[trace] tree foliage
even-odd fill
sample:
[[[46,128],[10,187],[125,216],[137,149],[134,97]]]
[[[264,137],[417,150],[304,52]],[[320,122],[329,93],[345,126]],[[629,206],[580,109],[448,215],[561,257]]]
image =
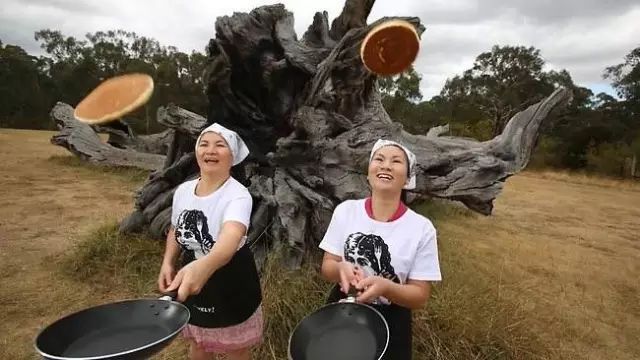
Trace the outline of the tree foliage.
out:
[[[155,87],[152,99],[142,108],[128,116],[130,124],[139,132],[155,132],[163,129],[154,121],[157,107],[172,102],[178,103],[183,107],[199,113],[206,113],[206,103],[203,76],[206,59],[204,54],[197,52],[186,54],[171,46],[164,46],[154,39],[123,30],[89,33],[81,40],[63,34],[59,31],[47,29],[35,32],[35,38],[47,55],[37,58],[28,54],[21,48],[11,45],[2,46],[0,57],[0,70],[2,102],[0,108],[0,120],[4,127],[39,128],[51,128],[47,114],[58,100],[74,106],[103,80],[121,74],[140,71],[154,77]]]
[[[411,73],[395,79],[385,79],[380,82],[386,95],[384,103],[392,118],[402,122],[407,129],[413,132],[424,133],[430,128],[437,125],[449,124],[452,135],[486,140],[501,132],[505,124],[514,114],[548,95],[560,85],[573,91],[573,100],[561,113],[553,114],[543,125],[533,161],[534,165],[590,170],[613,175],[627,174],[629,170],[625,166],[633,157],[640,158],[640,154],[632,144],[640,143],[640,122],[638,118],[640,59],[640,48],[631,51],[625,58],[625,63],[606,68],[604,77],[614,80],[612,85],[622,99],[617,99],[606,93],[593,94],[592,90],[576,85],[567,70],[545,70],[545,62],[540,51],[534,47],[514,46],[494,46],[491,50],[478,55],[472,67],[448,79],[439,95],[422,102],[403,94],[412,94],[412,89],[420,87],[413,81],[399,81],[412,78]]]
[[[620,97],[628,101],[635,101],[637,103],[640,99],[640,45],[626,55],[624,63],[608,67],[605,70],[604,77],[614,80],[612,84]]]
[[[621,63],[604,68],[603,77],[610,80],[619,98],[604,93],[594,94],[589,89],[576,85],[567,69],[547,70],[541,51],[533,47],[498,45],[478,55],[470,68],[448,79],[439,94],[425,101],[420,89],[421,75],[413,68],[400,75],[377,79],[384,105],[390,116],[414,133],[425,133],[433,126],[449,124],[452,135],[486,140],[501,132],[506,122],[517,112],[547,96],[559,85],[573,90],[573,100],[562,113],[554,114],[543,125],[533,164],[576,169],[586,169],[618,175],[624,171],[625,158],[640,158],[640,99],[640,47],[630,50]],[[185,53],[172,46],[161,45],[157,40],[124,30],[100,31],[86,34],[83,40],[67,36],[56,30],[44,29],[34,34],[46,56],[37,57],[14,45],[0,43],[0,127],[52,129],[49,112],[57,100],[74,105],[104,79],[123,73],[143,72],[153,76],[155,83],[154,95],[146,105],[125,119],[139,133],[151,133],[163,130],[155,121],[155,114],[158,106],[174,103],[197,113],[206,114],[207,100],[204,87],[205,55],[199,52]]]

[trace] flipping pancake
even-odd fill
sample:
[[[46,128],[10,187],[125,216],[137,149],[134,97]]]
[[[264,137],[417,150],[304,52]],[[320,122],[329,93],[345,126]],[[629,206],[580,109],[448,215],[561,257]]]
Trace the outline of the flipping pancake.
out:
[[[119,118],[135,110],[146,103],[153,93],[154,85],[153,79],[149,75],[137,73],[132,73],[111,78],[103,82],[98,86],[75,107],[74,116],[80,121],[91,124],[103,124]]]
[[[362,43],[360,53],[363,63],[368,70],[379,75],[384,76],[396,75],[403,72],[409,68],[416,58],[420,46],[419,41],[419,37],[413,25],[406,21],[402,20],[390,20],[376,26],[367,34]]]

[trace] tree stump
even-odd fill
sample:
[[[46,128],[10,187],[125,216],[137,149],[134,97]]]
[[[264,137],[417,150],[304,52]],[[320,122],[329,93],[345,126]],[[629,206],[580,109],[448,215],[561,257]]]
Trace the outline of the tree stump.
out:
[[[54,107],[50,114],[60,132],[49,140],[52,144],[64,147],[74,154],[82,159],[95,164],[111,166],[131,166],[149,170],[159,170],[163,168],[165,160],[165,155],[137,151],[144,147],[154,147],[149,140],[144,146],[141,141],[130,137],[123,137],[118,147],[102,141],[96,132],[97,129],[76,119],[73,114],[74,109],[69,105],[59,102]],[[162,136],[155,136],[163,141]]]
[[[417,156],[417,188],[410,193],[415,198],[430,196],[459,201],[472,210],[485,215],[491,214],[494,200],[502,190],[506,179],[526,167],[534,147],[541,122],[552,112],[571,99],[570,91],[560,87],[542,101],[513,116],[501,134],[484,142],[445,136],[448,126],[433,128],[425,135],[411,134],[390,119],[382,105],[376,76],[365,69],[360,58],[360,45],[367,32],[379,23],[394,18],[385,18],[368,25],[366,21],[374,0],[347,0],[342,13],[329,25],[327,12],[316,13],[314,21],[299,41],[294,30],[293,15],[282,5],[262,6],[248,13],[236,13],[218,18],[215,27],[215,37],[208,44],[207,93],[210,108],[206,118],[173,105],[158,110],[158,121],[172,130],[174,135],[167,151],[162,169],[154,172],[136,195],[135,210],[121,222],[120,230],[125,233],[147,229],[156,237],[163,238],[168,230],[173,192],[180,183],[199,175],[193,151],[197,133],[207,125],[216,122],[236,131],[246,141],[251,153],[245,161],[232,169],[232,175],[249,188],[254,200],[249,240],[260,264],[274,246],[286,249],[289,268],[299,267],[305,253],[315,251],[329,223],[333,209],[340,201],[368,196],[366,173],[370,149],[378,138],[392,139],[406,144]],[[418,33],[422,35],[424,28],[416,17],[401,17],[415,26]]]

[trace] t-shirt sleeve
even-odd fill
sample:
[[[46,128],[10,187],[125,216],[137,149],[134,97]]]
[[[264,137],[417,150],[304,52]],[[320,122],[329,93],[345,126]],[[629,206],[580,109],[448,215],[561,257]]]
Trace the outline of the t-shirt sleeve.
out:
[[[337,205],[334,211],[331,220],[323,238],[318,246],[325,251],[334,255],[343,256],[344,248],[344,236],[342,229],[344,228],[342,224],[344,220],[344,203]]]
[[[417,248],[417,250],[412,267],[408,275],[408,279],[427,281],[440,281],[442,280],[439,261],[436,230],[433,226],[429,226],[426,231]]]
[[[247,194],[235,198],[228,203],[225,209],[222,221],[223,223],[229,221],[236,221],[241,223],[245,225],[248,229],[250,224],[250,220],[253,202],[251,196]]]

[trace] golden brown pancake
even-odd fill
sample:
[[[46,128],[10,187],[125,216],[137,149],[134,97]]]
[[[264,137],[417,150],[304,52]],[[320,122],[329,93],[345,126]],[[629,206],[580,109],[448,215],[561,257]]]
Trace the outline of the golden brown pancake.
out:
[[[370,71],[379,75],[386,76],[398,74],[408,69],[415,59],[419,50],[419,37],[413,25],[406,21],[402,20],[390,20],[375,27],[369,32],[363,41],[361,47],[361,58],[366,68]]]
[[[74,116],[80,121],[92,124],[99,124],[108,122],[119,118],[145,104],[153,93],[154,85],[153,79],[149,75],[137,73],[132,73],[111,78],[103,82],[98,86],[75,107]]]

